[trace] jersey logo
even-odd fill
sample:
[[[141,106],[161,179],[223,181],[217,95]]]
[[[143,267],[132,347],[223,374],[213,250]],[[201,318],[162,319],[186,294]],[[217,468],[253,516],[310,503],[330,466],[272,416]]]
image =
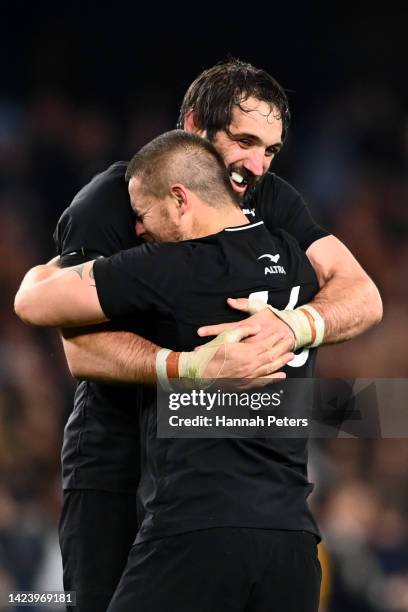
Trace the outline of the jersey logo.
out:
[[[269,254],[265,254],[258,257],[258,260],[265,258],[270,259],[272,262],[277,263],[280,257],[280,255],[279,254],[273,255]]]
[[[264,271],[265,275],[270,274],[286,274],[286,272],[283,266],[277,265],[268,265],[270,266],[265,266],[265,270]],[[275,264],[277,263],[280,258],[279,254],[274,255],[268,254],[264,254],[259,257],[258,256],[258,260],[264,259],[268,259]]]
[[[247,216],[251,216],[255,217],[255,210],[254,208],[250,209],[249,208],[245,208],[241,211]]]

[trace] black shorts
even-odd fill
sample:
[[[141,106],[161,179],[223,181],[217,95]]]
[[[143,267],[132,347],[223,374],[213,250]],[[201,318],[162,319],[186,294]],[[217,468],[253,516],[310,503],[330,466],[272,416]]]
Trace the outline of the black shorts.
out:
[[[321,570],[317,554],[316,538],[307,532],[238,528],[215,528],[207,530],[197,531],[146,542],[133,546],[126,569],[107,612],[318,612]]]
[[[138,526],[137,520],[136,493],[127,494],[93,490],[64,490],[64,499],[59,531],[63,568],[64,590],[76,591],[76,607],[66,608],[70,611],[85,612],[105,612],[125,567],[129,552],[135,539]]]

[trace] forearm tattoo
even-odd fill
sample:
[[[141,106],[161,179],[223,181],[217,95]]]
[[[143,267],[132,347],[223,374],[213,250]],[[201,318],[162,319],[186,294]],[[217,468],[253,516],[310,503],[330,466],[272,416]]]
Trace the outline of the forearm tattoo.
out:
[[[89,269],[89,278],[91,279],[90,286],[96,287],[94,275],[93,266]]]
[[[70,271],[78,274],[82,281],[83,277],[83,269],[85,264],[79,264],[81,265],[73,266]]]

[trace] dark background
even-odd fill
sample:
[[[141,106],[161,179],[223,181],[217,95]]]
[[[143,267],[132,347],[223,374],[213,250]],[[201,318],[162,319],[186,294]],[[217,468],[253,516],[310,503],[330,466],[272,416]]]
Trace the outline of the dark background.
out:
[[[82,2],[28,3],[19,1],[1,6],[0,100],[0,290],[4,300],[0,324],[0,590],[61,587],[61,572],[55,533],[60,503],[59,456],[63,424],[70,409],[73,386],[55,333],[25,327],[14,315],[10,304],[25,270],[55,254],[51,235],[59,215],[82,185],[113,161],[127,158],[149,139],[175,125],[181,99],[188,85],[201,70],[231,55],[268,70],[288,90],[293,118],[288,140],[272,167],[303,194],[316,218],[345,242],[380,287],[386,309],[383,324],[352,343],[320,349],[319,375],[330,377],[407,377],[408,336],[407,289],[408,243],[407,171],[408,147],[406,11],[393,4],[299,2],[284,5],[270,3],[135,4]],[[312,478],[318,485],[311,501],[325,536],[321,556],[324,568],[323,611],[408,611],[407,494],[408,445],[406,440],[349,440],[314,443],[310,465]]]

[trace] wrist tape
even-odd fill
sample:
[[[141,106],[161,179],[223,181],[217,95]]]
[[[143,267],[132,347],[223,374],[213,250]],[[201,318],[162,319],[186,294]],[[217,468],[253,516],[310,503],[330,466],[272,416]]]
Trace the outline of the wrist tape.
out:
[[[236,328],[221,333],[212,340],[204,345],[197,351],[185,352],[177,352],[164,348],[159,350],[156,359],[156,366],[157,380],[165,391],[173,391],[169,379],[185,379],[192,381],[191,388],[199,383],[204,377],[205,369],[220,347],[224,345],[224,361],[216,377],[219,377],[225,363],[226,357],[225,345],[238,342],[247,335],[240,328]]]
[[[250,314],[254,314],[266,308],[270,310],[280,319],[290,327],[294,334],[295,338],[295,344],[293,350],[296,350],[302,347],[309,347],[313,348],[318,346],[323,342],[325,329],[324,319],[316,309],[308,304],[299,307],[294,310],[279,310],[268,304],[254,300],[249,301],[249,310]]]

